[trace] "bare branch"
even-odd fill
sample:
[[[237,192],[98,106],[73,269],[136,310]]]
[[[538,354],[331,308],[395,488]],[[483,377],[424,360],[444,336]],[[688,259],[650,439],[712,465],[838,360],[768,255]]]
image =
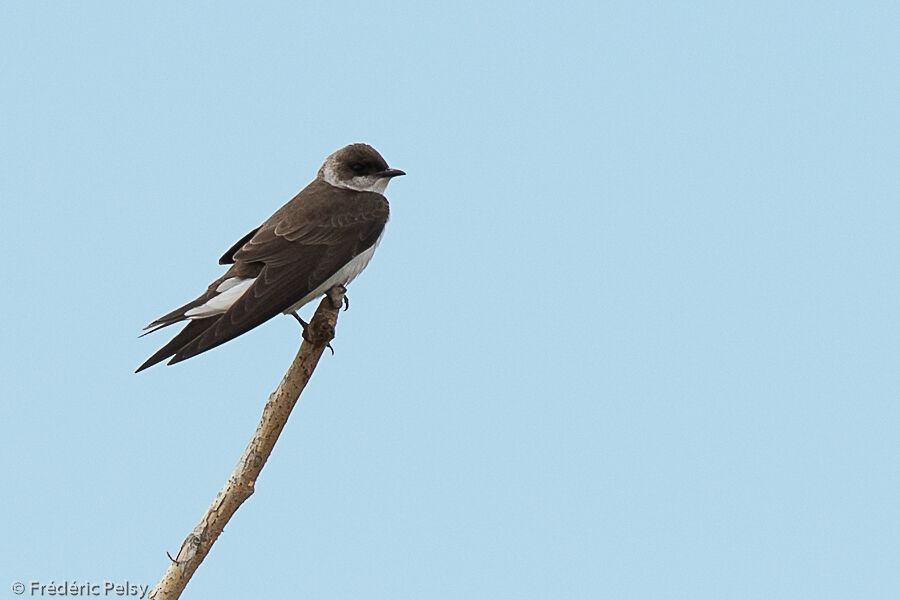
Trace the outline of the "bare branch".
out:
[[[320,303],[304,334],[304,341],[281,382],[266,404],[259,424],[235,469],[198,524],[184,541],[176,557],[171,562],[165,574],[149,595],[150,600],[173,600],[179,598],[186,585],[232,516],[243,502],[252,495],[255,483],[300,395],[313,372],[325,348],[334,337],[337,318],[344,299],[345,289],[340,285],[330,290]]]

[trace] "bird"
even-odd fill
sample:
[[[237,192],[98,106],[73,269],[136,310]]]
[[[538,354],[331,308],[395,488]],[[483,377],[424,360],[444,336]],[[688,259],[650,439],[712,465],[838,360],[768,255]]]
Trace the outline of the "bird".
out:
[[[340,149],[326,158],[315,179],[259,226],[242,237],[220,257],[219,265],[231,265],[222,276],[211,283],[202,295],[146,325],[143,336],[182,321],[189,321],[179,333],[137,368],[136,373],[165,360],[171,365],[205,352],[237,337],[281,313],[293,315],[306,328],[296,310],[323,295],[334,286],[349,284],[368,264],[383,235],[389,216],[389,204],[384,194],[388,183],[395,177],[405,175],[404,171],[390,167],[378,151],[368,144],[354,143]]]

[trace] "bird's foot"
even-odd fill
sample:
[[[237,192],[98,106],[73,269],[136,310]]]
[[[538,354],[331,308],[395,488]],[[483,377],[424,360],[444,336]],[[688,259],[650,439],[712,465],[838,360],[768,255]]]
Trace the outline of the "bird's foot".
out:
[[[315,332],[308,322],[303,320],[295,310],[287,314],[292,315],[299,323],[303,330],[303,339],[308,342],[314,344],[324,344],[331,352],[333,356],[335,351],[330,342],[334,335],[334,329],[320,319],[319,321],[314,321],[317,325]],[[334,310],[339,310],[342,306],[346,308],[349,307],[349,301],[346,296],[346,288],[342,285],[336,285],[326,292],[329,302]]]
[[[342,285],[336,285],[328,290],[326,294],[330,302],[333,309],[339,309],[343,306],[345,309],[349,308],[349,300],[346,295],[346,287]]]
[[[289,314],[297,320],[301,326],[303,330],[302,336],[304,340],[312,344],[321,343],[316,341],[311,334],[310,324],[303,320],[296,311],[287,314]],[[333,355],[336,353],[330,342],[331,341],[325,342],[325,347],[329,349]],[[331,331],[331,335],[333,338],[333,331]]]

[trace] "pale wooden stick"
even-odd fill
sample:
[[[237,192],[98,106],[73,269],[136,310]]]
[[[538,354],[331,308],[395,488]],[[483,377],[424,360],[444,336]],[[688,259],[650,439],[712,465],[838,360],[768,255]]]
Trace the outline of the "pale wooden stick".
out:
[[[300,395],[313,372],[325,348],[334,337],[339,310],[346,290],[340,285],[330,290],[320,303],[304,334],[304,340],[297,354],[278,387],[266,403],[259,424],[235,469],[198,524],[184,541],[176,557],[171,562],[165,574],[149,595],[150,600],[173,600],[179,598],[186,585],[232,516],[243,502],[253,494],[255,483]]]

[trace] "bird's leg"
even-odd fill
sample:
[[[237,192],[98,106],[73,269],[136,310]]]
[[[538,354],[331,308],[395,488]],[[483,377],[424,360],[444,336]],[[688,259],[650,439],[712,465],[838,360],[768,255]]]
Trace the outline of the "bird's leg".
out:
[[[309,324],[300,317],[296,310],[288,314],[290,314],[298,321],[301,326],[303,330],[303,338],[309,342],[308,332]]]
[[[309,323],[308,323],[302,319],[296,311],[289,313],[291,315],[297,320],[305,332],[309,325]]]

